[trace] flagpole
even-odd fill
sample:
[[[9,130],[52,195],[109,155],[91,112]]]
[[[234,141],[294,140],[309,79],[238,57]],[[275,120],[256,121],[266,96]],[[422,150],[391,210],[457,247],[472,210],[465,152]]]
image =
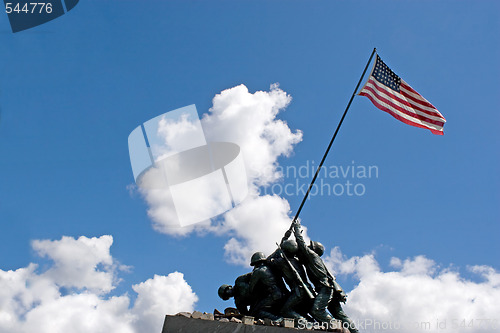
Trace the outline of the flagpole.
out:
[[[344,112],[338,125],[329,144],[319,165],[313,178],[303,199],[299,207],[293,220],[292,221],[292,226],[289,228],[292,229],[294,223],[298,218],[301,211],[306,201],[314,183],[326,158],[335,139],[352,102],[360,85],[374,54],[376,53],[376,48],[374,48],[366,65],[361,76],[351,97]]]

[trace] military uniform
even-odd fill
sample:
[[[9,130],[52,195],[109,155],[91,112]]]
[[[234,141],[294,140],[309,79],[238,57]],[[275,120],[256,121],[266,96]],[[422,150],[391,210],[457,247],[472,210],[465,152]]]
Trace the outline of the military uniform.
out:
[[[229,298],[234,297],[235,306],[241,314],[249,315],[252,308],[256,300],[255,296],[250,291],[249,286],[251,275],[253,273],[248,273],[238,277],[235,281],[234,286],[227,285],[225,284],[220,287],[218,291],[219,297],[224,300],[228,300]]]
[[[247,273],[238,277],[235,281],[234,287],[233,288],[235,305],[238,310],[241,314],[248,315],[249,313],[248,306],[250,306],[250,310],[255,301],[255,299],[250,292],[249,282],[250,284],[251,273]]]
[[[255,266],[251,275],[249,287],[250,293],[257,295],[258,300],[252,310],[252,316],[259,318],[268,318],[275,321],[283,319],[275,314],[280,307],[280,303],[283,297],[283,293],[278,286],[278,281],[269,267],[265,264],[266,258],[262,253],[258,252],[252,256],[251,265]]]
[[[329,273],[323,261],[317,253],[307,246],[302,236],[300,229],[299,224],[295,222],[294,227],[294,233],[297,241],[299,253],[299,258],[306,268],[308,277],[315,287],[317,294],[310,312],[313,317],[319,322],[329,322],[332,318],[330,314],[326,311],[328,305],[333,296],[334,288],[331,275]]]
[[[291,289],[291,293],[287,298],[280,312],[285,317],[299,319],[304,318],[300,312],[306,314],[311,305],[311,300],[304,291],[304,287],[312,291],[313,289],[307,281],[306,273],[303,266],[291,251],[287,251],[285,246],[283,253],[287,256],[288,260],[306,286],[302,286],[296,276],[291,267],[281,255],[282,252],[279,248],[268,257],[269,264],[277,276],[283,277],[285,281]],[[282,248],[288,242],[290,242],[286,236],[282,239],[281,246]],[[295,251],[297,251],[297,246],[295,242]]]
[[[299,223],[294,223],[294,232],[299,248],[299,258],[306,268],[309,278],[315,287],[317,294],[310,312],[315,319],[320,322],[328,322],[333,318],[326,310],[327,308],[335,318],[349,324],[349,329],[351,333],[357,333],[358,331],[353,323],[344,312],[339,302],[345,302],[345,295],[340,287],[328,270],[320,256],[313,248],[320,246],[321,248],[319,252],[322,254],[324,250],[323,246],[316,242],[311,242],[311,247],[307,246],[301,234]]]
[[[344,323],[344,327],[348,327],[350,332],[353,333],[357,333],[359,332],[356,327],[354,323],[352,321],[343,310],[341,304],[341,300],[337,297],[334,296],[332,300],[330,302],[328,306],[328,309],[335,319],[337,319]]]

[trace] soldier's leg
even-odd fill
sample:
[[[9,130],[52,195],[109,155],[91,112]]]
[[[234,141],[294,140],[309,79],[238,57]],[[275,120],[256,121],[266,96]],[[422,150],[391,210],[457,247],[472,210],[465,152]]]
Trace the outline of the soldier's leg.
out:
[[[334,318],[339,320],[343,323],[343,327],[349,328],[350,333],[357,333],[359,332],[356,327],[354,323],[346,314],[343,310],[339,301],[337,300],[332,300],[329,305],[328,309],[333,316]]]
[[[272,320],[273,321],[278,321],[278,322],[283,320],[283,318],[275,315],[267,311],[263,310],[261,310],[254,316],[257,318],[263,319],[267,318]]]
[[[333,295],[333,288],[328,287],[324,286],[317,290],[318,293],[314,301],[312,308],[310,312],[314,319],[320,322],[329,322],[333,318],[327,313],[327,308]]]
[[[252,314],[254,317],[263,319],[268,318],[274,321],[278,321],[282,320],[282,317],[280,317],[272,313],[273,304],[276,302],[270,294],[269,296],[259,301],[255,306],[252,311]]]
[[[299,314],[299,313],[295,311],[296,306],[302,301],[302,298],[299,291],[294,288],[284,304],[281,310],[282,317],[298,319],[303,319],[304,317]]]

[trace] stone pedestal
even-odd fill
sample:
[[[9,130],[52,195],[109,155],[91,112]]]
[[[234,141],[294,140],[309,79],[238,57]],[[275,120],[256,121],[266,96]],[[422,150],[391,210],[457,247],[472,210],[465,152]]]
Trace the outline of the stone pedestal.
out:
[[[298,328],[294,328],[294,319],[285,318],[281,323],[276,323],[269,320],[255,319],[254,317],[230,314],[226,308],[225,315],[215,309],[214,314],[210,313],[202,313],[196,310],[192,313],[182,312],[175,315],[166,315],[162,333],[293,333],[297,333],[301,331],[314,332],[327,331],[327,328],[315,327],[319,323],[308,323],[308,327],[304,326]],[[341,322],[335,320],[328,326],[328,332],[349,333],[347,329],[342,328]]]
[[[247,325],[243,323],[227,322],[223,322],[215,320],[208,320],[188,318],[184,316],[174,316],[166,315],[162,333],[248,333],[252,332],[259,333],[296,333],[300,330],[293,328],[288,328],[260,325]]]

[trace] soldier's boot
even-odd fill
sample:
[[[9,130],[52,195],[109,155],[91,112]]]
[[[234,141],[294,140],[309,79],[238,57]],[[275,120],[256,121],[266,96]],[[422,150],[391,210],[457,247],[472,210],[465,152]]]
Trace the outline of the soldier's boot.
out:
[[[312,307],[311,312],[310,312],[314,319],[320,323],[321,323],[325,322],[329,324],[332,319],[333,319],[331,315],[325,310],[327,309],[320,309]]]
[[[285,318],[289,318],[299,320],[306,320],[306,318],[305,318],[301,315],[295,311],[290,309],[283,309],[281,313],[281,315]]]
[[[282,316],[286,318],[290,318],[298,320],[302,319],[305,320],[305,318],[297,312],[294,309],[295,306],[300,303],[301,299],[292,295],[285,303],[280,311]]]
[[[359,333],[359,332],[355,325],[350,318],[346,317],[347,318],[341,318],[343,319],[337,318],[337,319],[341,320],[343,324],[343,327],[347,327],[349,329],[350,333]]]
[[[262,310],[258,312],[256,317],[259,318],[263,319],[267,318],[273,321],[277,322],[281,322],[283,319],[284,318],[275,315],[267,311],[263,310]]]
[[[359,333],[354,323],[349,317],[345,316],[336,316],[334,317],[342,322],[342,326],[349,329],[350,333]]]
[[[352,326],[349,326],[349,331],[352,333],[359,333],[358,329],[354,326],[350,327]]]
[[[331,313],[335,319],[339,320],[342,322],[343,326],[349,329],[350,333],[359,333],[354,323],[347,315],[343,310],[339,302],[337,302],[333,301],[329,304],[328,309]]]

